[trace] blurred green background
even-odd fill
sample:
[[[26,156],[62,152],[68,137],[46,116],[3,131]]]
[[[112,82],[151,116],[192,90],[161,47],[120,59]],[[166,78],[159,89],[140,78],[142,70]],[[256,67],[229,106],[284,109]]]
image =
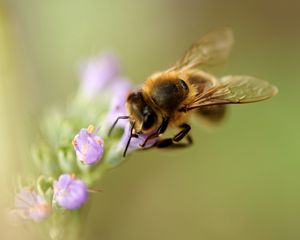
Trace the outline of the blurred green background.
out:
[[[230,74],[247,74],[265,79],[278,86],[280,94],[268,101],[250,105],[232,106],[223,126],[213,131],[207,131],[193,121],[193,135],[196,143],[190,148],[178,151],[152,151],[134,153],[127,162],[106,175],[100,184],[105,193],[93,195],[93,203],[87,222],[86,239],[180,239],[231,240],[300,239],[300,99],[299,95],[300,81],[300,2],[291,0],[281,1],[244,1],[188,0],[140,1],[55,0],[51,1],[35,0],[1,0],[0,5],[0,93],[1,197],[0,202],[5,212],[8,208],[13,177],[29,164],[26,155],[40,115],[50,105],[62,105],[78,86],[78,65],[82,59],[92,56],[105,49],[112,49],[119,54],[123,64],[124,73],[136,83],[141,83],[152,72],[165,69],[173,63],[191,43],[208,30],[220,26],[229,26],[234,30],[236,41],[233,52],[226,66],[215,71],[218,76]],[[1,239],[38,239],[25,229],[8,226],[4,216],[1,220]]]

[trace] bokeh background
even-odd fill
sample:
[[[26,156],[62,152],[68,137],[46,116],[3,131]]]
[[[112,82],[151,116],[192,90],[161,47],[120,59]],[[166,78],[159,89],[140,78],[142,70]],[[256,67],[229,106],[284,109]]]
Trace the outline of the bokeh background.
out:
[[[281,1],[252,0],[248,1],[187,0],[183,1],[175,0],[130,1],[64,0],[43,1],[39,0],[1,0],[0,5],[0,128],[1,165],[0,170],[1,188],[0,203],[4,213],[10,205],[12,185],[15,176],[31,164],[26,156],[40,116],[48,106],[63,105],[78,86],[78,65],[81,60],[97,54],[104,49],[113,49],[120,56],[125,74],[136,83],[141,83],[151,72],[165,69],[173,63],[191,43],[208,30],[220,26],[229,26],[234,30],[236,41],[230,60],[224,67],[216,70],[216,75],[235,74],[250,74],[267,80],[278,86],[280,94],[268,101],[249,105],[232,106],[224,125],[214,130],[207,130],[193,121],[193,135],[196,142],[192,147],[178,151],[152,151],[134,153],[127,162],[106,175],[100,185],[105,190],[103,194],[94,195],[92,208],[87,219],[87,239],[180,239],[231,240],[300,239],[300,94],[300,2],[291,0]],[[40,239],[25,229],[6,224],[5,214],[1,214],[1,239]]]

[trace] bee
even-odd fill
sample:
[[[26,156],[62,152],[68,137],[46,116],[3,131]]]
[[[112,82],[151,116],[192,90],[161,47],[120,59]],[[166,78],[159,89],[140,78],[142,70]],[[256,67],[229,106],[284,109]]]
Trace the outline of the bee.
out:
[[[164,71],[155,73],[147,78],[143,86],[129,93],[126,103],[126,108],[129,116],[119,116],[110,129],[109,135],[117,123],[121,119],[129,119],[131,126],[131,133],[126,146],[123,156],[125,156],[132,137],[137,137],[144,132],[150,134],[141,145],[143,148],[149,140],[160,136],[170,127],[180,128],[178,132],[174,137],[170,138],[161,139],[157,142],[156,146],[160,148],[177,145],[179,146],[182,139],[186,138],[187,140],[183,146],[189,146],[192,142],[192,137],[189,135],[191,128],[187,122],[193,112],[196,112],[209,121],[214,122],[218,122],[223,118],[225,111],[225,105],[230,104],[237,104],[257,102],[267,99],[277,94],[278,90],[275,86],[263,80],[249,76],[231,75],[218,78],[205,71],[201,70],[207,67],[214,66],[225,61],[229,54],[234,41],[233,32],[228,28],[222,28],[209,32],[192,45],[180,59],[170,68]]]

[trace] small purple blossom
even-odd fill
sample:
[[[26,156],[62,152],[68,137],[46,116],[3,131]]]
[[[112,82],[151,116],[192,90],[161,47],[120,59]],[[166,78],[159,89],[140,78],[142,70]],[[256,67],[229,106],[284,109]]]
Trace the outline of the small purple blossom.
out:
[[[149,135],[150,135],[154,132],[149,132],[151,133],[146,133],[140,134],[139,133],[138,138],[131,138],[130,144],[128,148],[128,152],[139,149],[144,149],[152,147],[159,139],[159,137],[156,137],[151,139],[147,141],[146,145],[142,148],[141,146]],[[122,137],[119,143],[119,147],[121,148],[125,148],[126,145],[130,136],[130,130],[131,128],[129,123],[127,123],[124,129],[124,132]]]
[[[49,215],[51,211],[51,207],[49,203],[45,200],[43,196],[37,194],[32,188],[26,187],[21,189],[19,193],[15,195],[15,208],[13,211],[14,215],[15,213],[25,219],[30,219],[37,222],[42,220],[49,216]]]
[[[120,71],[121,71],[119,59],[112,53],[106,52],[90,60],[86,63],[81,66],[80,70],[81,80],[81,84],[80,88],[83,94],[88,97],[93,97],[97,95],[101,90],[109,88],[117,82],[120,76]]]
[[[62,207],[66,209],[76,209],[80,207],[81,207],[81,205],[85,203],[88,197],[88,192],[86,184],[83,181],[76,178],[75,175],[67,174],[63,174],[59,177],[58,181],[55,181],[53,185],[54,191],[54,195],[53,200],[59,204]]]
[[[106,123],[110,125],[112,125],[119,116],[123,116],[128,115],[125,104],[126,104],[127,97],[130,92],[132,89],[132,85],[128,80],[124,79],[120,80],[118,85],[116,85],[114,90],[114,94],[112,98],[109,111],[106,118]],[[117,127],[122,127],[123,129],[126,125],[127,121],[119,121],[117,125]]]
[[[93,133],[94,129],[94,126],[90,126],[86,129],[81,129],[79,133],[75,136],[73,141],[72,142],[73,145],[76,152],[77,158],[81,161],[86,164],[91,165],[97,162],[102,158],[104,150],[104,142],[102,138]]]

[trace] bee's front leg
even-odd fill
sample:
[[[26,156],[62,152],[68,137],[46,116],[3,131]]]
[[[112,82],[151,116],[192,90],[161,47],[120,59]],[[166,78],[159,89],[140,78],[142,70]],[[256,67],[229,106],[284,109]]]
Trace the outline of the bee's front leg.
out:
[[[175,147],[184,147],[192,144],[193,141],[192,140],[191,136],[187,134],[189,133],[191,128],[188,124],[185,123],[179,126],[183,129],[182,130],[172,138],[163,139],[158,142],[157,142],[156,146],[159,148],[163,148],[171,146],[171,145]],[[187,136],[187,141],[189,141],[185,144],[177,144],[186,136]]]

